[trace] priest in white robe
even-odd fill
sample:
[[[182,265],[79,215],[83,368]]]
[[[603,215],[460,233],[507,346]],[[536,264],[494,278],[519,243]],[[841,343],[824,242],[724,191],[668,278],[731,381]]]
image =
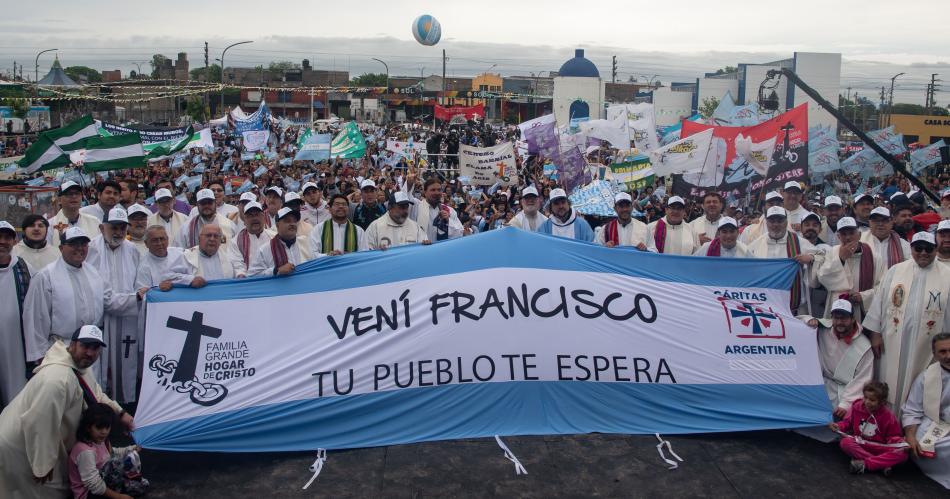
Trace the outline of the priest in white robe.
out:
[[[60,258],[60,251],[47,238],[49,223],[44,217],[34,214],[26,216],[21,223],[22,237],[13,250],[14,254],[28,263],[34,274]]]
[[[767,233],[766,224],[766,217],[762,216],[756,221],[745,227],[740,234],[739,241],[747,246],[762,236]],[[776,191],[769,191],[765,197],[765,211],[772,207],[783,207],[783,199],[782,195]]]
[[[917,376],[912,385],[906,401],[903,406],[901,422],[904,429],[905,439],[911,448],[912,457],[923,473],[944,487],[950,490],[950,333],[943,332],[934,336],[931,341],[931,348],[935,362]]]
[[[147,221],[147,228],[154,225],[160,225],[164,227],[167,233],[175,237],[180,233],[182,229],[188,222],[188,217],[180,212],[175,210],[175,200],[170,189],[164,188],[160,188],[155,193],[155,205],[157,208],[156,212],[150,215]]]
[[[366,239],[363,229],[352,222],[348,219],[349,207],[349,200],[342,194],[335,194],[329,198],[331,218],[321,222],[311,231],[308,239],[313,258],[340,255],[353,252],[368,250]]]
[[[423,200],[410,205],[409,218],[416,221],[423,230],[430,241],[437,241],[457,238],[463,236],[464,228],[453,208],[442,203],[442,183],[437,177],[430,177],[423,185]]]
[[[193,275],[200,277],[207,281],[235,278],[236,274],[233,264],[224,252],[220,251],[222,234],[218,226],[211,224],[201,227],[198,246],[184,250],[184,259],[188,264]]]
[[[688,223],[696,236],[697,240],[699,244],[704,244],[713,240],[716,236],[719,226],[719,222],[722,216],[723,200],[719,193],[715,190],[708,190],[703,197],[703,215]]]
[[[210,189],[201,189],[197,194],[197,213],[192,217],[188,221],[181,229],[178,235],[175,246],[183,248],[189,248],[197,246],[200,230],[204,225],[211,224],[218,225],[221,229],[225,242],[233,237],[233,224],[224,216],[216,212],[215,197]]]
[[[927,367],[932,357],[930,341],[938,333],[950,331],[950,315],[947,311],[950,294],[950,270],[935,261],[936,247],[933,233],[919,232],[914,235],[911,245],[912,260],[898,264],[888,270],[883,279],[863,322],[864,328],[870,331],[872,344],[876,355],[880,360],[878,379],[887,383],[890,389],[888,400],[893,408],[900,408],[906,398],[913,380]]]
[[[49,220],[50,228],[47,237],[49,242],[54,246],[58,247],[60,243],[60,237],[66,228],[79,226],[90,238],[98,234],[98,226],[102,220],[79,212],[82,202],[82,188],[75,182],[70,180],[62,183],[57,198],[60,208],[56,215]]]
[[[191,274],[187,263],[183,257],[183,249],[176,247],[168,247],[168,235],[163,226],[153,225],[146,230],[146,244],[149,250],[148,254],[142,256],[136,273],[135,286],[140,293],[144,293],[151,288],[156,287],[163,291],[168,291],[176,284],[189,286],[198,278]]]
[[[522,210],[511,219],[507,224],[510,226],[533,232],[537,232],[540,227],[548,218],[539,211],[541,204],[539,194],[536,188],[532,185],[523,189],[521,193],[521,200]]]
[[[937,261],[949,267],[950,267],[950,218],[940,221],[936,229],[935,238],[937,245]]]
[[[0,322],[3,326],[0,330],[0,343],[3,347],[0,351],[0,407],[7,406],[26,383],[26,366],[21,309],[28,289],[32,272],[27,263],[11,253],[16,241],[16,231],[7,221],[0,221]]]
[[[389,202],[389,207],[386,213],[372,222],[364,233],[369,249],[384,249],[417,243],[432,244],[424,230],[414,221],[408,218],[410,205],[416,201],[405,192],[397,191]]]
[[[648,225],[649,233],[647,243],[649,251],[657,253],[688,256],[693,254],[700,245],[695,233],[689,225],[685,223],[685,201],[679,196],[672,196],[667,201],[666,213],[664,217]]]
[[[910,259],[911,255],[909,242],[901,238],[893,229],[893,223],[890,212],[886,207],[877,207],[872,210],[869,216],[869,230],[861,234],[861,242],[867,244],[870,248],[874,257],[875,275],[882,276],[891,267],[897,264]]]
[[[134,402],[136,398],[136,381],[138,370],[138,344],[142,341],[138,329],[139,302],[144,297],[136,292],[135,279],[141,255],[132,243],[126,240],[129,225],[126,211],[118,206],[111,209],[100,228],[101,234],[91,241],[89,253],[85,264],[95,267],[102,278],[112,289],[111,300],[105,304],[104,325],[105,341],[108,346],[103,348],[98,362],[91,367],[100,385],[106,389],[112,399],[124,402]]]
[[[878,275],[873,260],[873,253],[868,245],[860,241],[860,233],[855,220],[851,217],[842,217],[837,224],[837,238],[840,242],[828,250],[817,272],[817,279],[827,290],[825,311],[836,300],[844,296],[853,304],[855,317],[860,322],[871,305],[879,282],[883,278],[884,272]]]
[[[148,219],[151,215],[148,209],[140,204],[133,204],[129,209],[127,213],[129,224],[127,240],[139,251],[140,255],[145,255],[148,251],[144,241],[146,230],[148,226]]]
[[[647,250],[648,226],[632,217],[633,206],[632,197],[628,193],[622,192],[615,195],[615,203],[614,208],[618,217],[598,227],[595,231],[594,242],[602,246],[613,247],[621,246],[634,247],[640,250]]]
[[[693,255],[698,256],[733,258],[752,258],[753,256],[746,246],[738,241],[739,235],[737,222],[734,218],[726,216],[719,217],[719,227],[713,240],[705,243],[696,250]]]
[[[815,262],[818,249],[807,240],[789,229],[786,209],[779,207],[772,207],[766,211],[766,233],[748,246],[753,258],[792,258],[804,267],[798,273],[791,289],[790,303],[791,311],[797,314],[800,307],[806,304],[809,297],[809,290],[815,277],[814,266],[809,266]]]
[[[252,261],[248,270],[248,277],[255,276],[288,275],[294,271],[296,267],[311,259],[311,254],[306,239],[297,235],[297,229],[300,218],[300,213],[285,207],[278,211],[276,218],[277,233],[268,244],[261,246]]]
[[[227,244],[227,257],[231,262],[237,277],[247,277],[251,260],[261,247],[269,243],[275,232],[270,230],[265,230],[265,214],[261,205],[255,201],[248,201],[242,206],[244,227]]]

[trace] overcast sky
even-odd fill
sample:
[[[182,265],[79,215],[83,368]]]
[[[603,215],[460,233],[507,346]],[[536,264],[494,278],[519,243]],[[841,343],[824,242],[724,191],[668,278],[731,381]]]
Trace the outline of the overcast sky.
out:
[[[192,68],[203,64],[203,42],[209,42],[212,62],[227,44],[250,39],[255,43],[228,50],[227,66],[253,66],[275,60],[309,60],[318,68],[349,70],[353,74],[384,69],[370,57],[386,60],[392,75],[441,74],[441,49],[447,50],[449,75],[472,75],[489,69],[507,75],[555,70],[580,46],[600,69],[603,77],[610,78],[611,55],[618,55],[620,79],[658,77],[662,82],[689,81],[725,65],[766,62],[789,57],[796,51],[843,53],[842,92],[857,92],[877,101],[881,85],[889,85],[891,75],[905,71],[895,90],[895,101],[923,104],[925,87],[933,72],[950,82],[950,32],[946,27],[946,0],[905,0],[899,3],[858,0],[803,0],[775,2],[727,0],[629,1],[598,0],[578,1],[391,1],[358,0],[350,2],[279,0],[180,1],[168,0],[145,4],[134,1],[73,1],[45,0],[38,2],[5,2],[0,27],[0,71],[9,72],[15,60],[31,74],[37,51],[56,47],[64,65],[88,65],[100,70],[120,68],[125,73],[159,53],[173,58],[178,51],[188,52]],[[410,32],[411,20],[423,13],[433,14],[442,24],[442,40],[435,48],[415,44]],[[950,90],[936,93],[940,104],[950,104]],[[41,76],[48,70],[52,53],[41,57]]]

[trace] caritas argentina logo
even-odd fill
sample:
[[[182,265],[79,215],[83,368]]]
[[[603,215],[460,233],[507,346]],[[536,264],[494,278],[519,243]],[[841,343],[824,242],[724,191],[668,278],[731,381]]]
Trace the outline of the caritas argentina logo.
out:
[[[170,360],[161,354],[154,355],[148,362],[149,369],[157,373],[158,383],[166,389],[173,389],[180,393],[188,393],[192,403],[204,406],[212,406],[223,400],[228,394],[227,386],[215,382],[254,376],[257,370],[249,365],[250,353],[245,341],[210,341],[206,343],[203,352],[201,346],[203,337],[217,339],[222,336],[222,329],[203,324],[203,313],[194,311],[190,320],[170,315],[166,322],[166,327],[186,333],[184,345],[180,354],[178,360]]]
[[[720,295],[717,299],[721,304],[725,314],[725,318],[730,332],[739,338],[758,339],[785,339],[785,326],[781,316],[774,312],[771,307],[761,301],[729,298]]]

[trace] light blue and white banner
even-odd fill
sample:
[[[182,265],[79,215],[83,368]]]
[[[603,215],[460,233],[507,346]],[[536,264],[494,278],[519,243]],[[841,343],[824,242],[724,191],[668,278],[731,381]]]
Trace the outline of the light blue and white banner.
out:
[[[256,130],[263,130],[269,127],[271,114],[265,102],[261,101],[258,109],[253,113],[243,118],[236,117],[232,112],[232,118],[236,135],[244,132]]]
[[[712,259],[663,255],[613,248],[512,229],[499,230],[424,247],[412,246],[319,259],[297,267],[292,276],[213,282],[202,289],[179,288],[148,293],[144,376],[134,438],[147,449],[242,452],[354,448],[497,435],[535,435],[597,432],[630,434],[719,432],[812,426],[830,422],[831,408],[821,377],[814,331],[789,314],[789,288],[798,266],[791,260]]]
[[[913,173],[918,174],[926,168],[940,163],[942,159],[939,149],[945,147],[945,141],[942,139],[934,143],[922,148],[917,149],[910,154],[910,157]]]
[[[294,161],[314,161],[316,162],[329,160],[330,156],[330,151],[332,136],[331,134],[319,134],[309,133],[305,140],[299,145],[299,149],[294,157]]]

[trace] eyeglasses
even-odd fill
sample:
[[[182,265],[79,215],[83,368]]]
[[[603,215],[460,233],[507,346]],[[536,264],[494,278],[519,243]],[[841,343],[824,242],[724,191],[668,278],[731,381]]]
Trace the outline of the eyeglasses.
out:
[[[912,250],[915,252],[920,253],[925,253],[929,254],[934,252],[936,248],[933,246],[927,245],[929,246],[917,245],[916,246],[912,246]]]

